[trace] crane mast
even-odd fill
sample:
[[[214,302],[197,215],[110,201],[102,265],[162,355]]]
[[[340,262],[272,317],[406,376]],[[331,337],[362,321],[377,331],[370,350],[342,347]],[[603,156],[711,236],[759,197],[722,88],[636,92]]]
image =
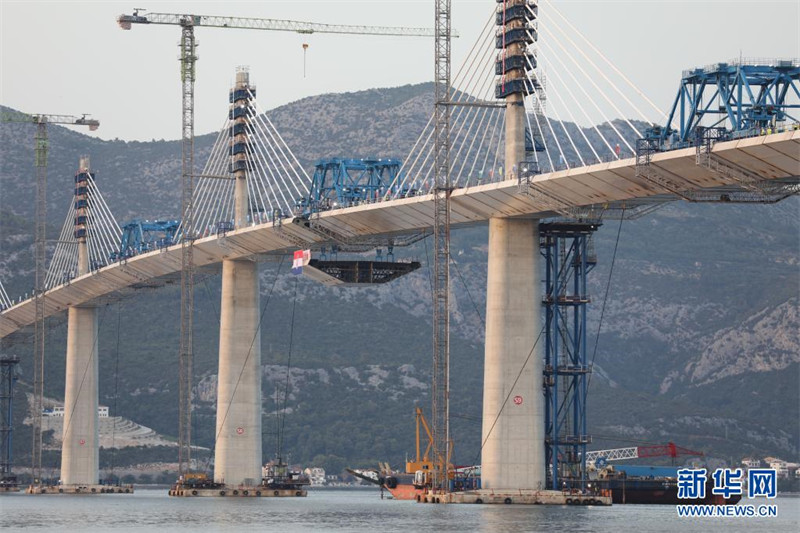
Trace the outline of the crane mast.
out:
[[[451,59],[451,0],[435,0],[435,71],[434,75],[435,91],[434,126],[434,242],[433,311],[433,360],[432,417],[435,464],[434,469],[433,489],[443,492],[448,490],[448,467],[450,463],[449,410],[449,358],[450,354],[449,323],[450,197],[452,189],[449,173],[450,167],[450,111]]]
[[[181,322],[179,364],[179,467],[181,475],[190,469],[191,453],[191,404],[193,292],[194,282],[193,250],[192,242],[195,237],[193,194],[194,184],[193,153],[194,131],[194,85],[196,78],[195,64],[197,60],[194,27],[288,31],[304,34],[316,33],[430,37],[435,34],[430,29],[401,27],[338,25],[260,18],[195,15],[191,14],[148,13],[136,8],[132,15],[120,15],[116,20],[123,30],[130,30],[133,24],[177,25],[181,27],[182,130],[182,223],[184,229],[182,239],[181,300]],[[448,0],[446,17],[442,19],[443,29],[439,28],[438,15],[435,36],[446,35],[447,47],[446,89],[444,99],[449,91],[449,49],[450,29]],[[446,306],[447,291],[443,290]],[[449,116],[449,111],[444,107],[443,112]]]
[[[193,353],[194,265],[193,261],[194,219],[194,202],[193,198],[194,182],[194,85],[196,77],[195,66],[197,58],[194,31],[190,20],[185,19],[185,23],[181,24],[182,34],[180,43],[181,53],[182,108],[182,211],[183,237],[181,241],[181,317],[179,367],[179,471],[181,476],[191,470],[191,396]]]
[[[46,251],[46,193],[48,146],[48,137],[47,124],[54,124],[88,126],[91,132],[99,128],[99,121],[88,118],[85,113],[80,117],[69,115],[39,114],[29,114],[17,112],[2,114],[2,122],[29,123],[37,125],[35,136],[36,197],[35,204],[34,258],[35,266],[34,299],[35,314],[34,329],[33,423],[32,440],[32,458],[31,465],[33,484],[41,484],[42,474],[42,422],[44,369],[45,333],[44,321],[45,315],[45,273]]]

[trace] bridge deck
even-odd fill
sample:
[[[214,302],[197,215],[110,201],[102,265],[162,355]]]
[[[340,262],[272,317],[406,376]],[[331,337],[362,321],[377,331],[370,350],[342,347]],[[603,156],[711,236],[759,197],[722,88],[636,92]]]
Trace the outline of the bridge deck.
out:
[[[677,198],[669,191],[635,175],[635,159],[626,159],[535,176],[535,189],[529,194],[522,193],[517,180],[510,180],[458,189],[452,193],[451,221],[454,226],[484,223],[491,217],[545,217],[554,215],[554,205],[582,206],[626,203],[632,205],[656,201],[667,201]],[[348,238],[411,233],[430,229],[433,224],[433,199],[431,194],[371,204],[367,204],[320,213],[313,222],[323,230],[313,230],[303,219],[285,219],[279,227],[270,222],[196,240],[194,258],[198,268],[211,267],[226,259],[257,257],[264,254],[290,250],[331,241],[326,233]],[[56,315],[71,306],[88,304],[124,290],[176,280],[181,268],[181,246],[174,246],[133,257],[72,280],[46,292],[45,316]],[[719,143],[712,150],[715,155],[759,175],[766,180],[791,178],[800,175],[800,131],[792,131]],[[693,147],[654,155],[651,164],[678,182],[688,182],[689,189],[711,189],[736,186],[736,182],[696,164],[696,152]],[[0,337],[5,337],[33,323],[35,319],[33,299],[27,299],[0,313]]]

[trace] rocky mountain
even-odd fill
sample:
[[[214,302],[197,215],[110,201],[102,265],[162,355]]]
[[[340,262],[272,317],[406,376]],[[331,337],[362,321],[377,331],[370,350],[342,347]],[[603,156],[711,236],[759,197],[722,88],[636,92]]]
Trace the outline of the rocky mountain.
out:
[[[748,455],[771,455],[798,460],[800,443],[800,318],[800,200],[792,198],[775,205],[701,205],[675,202],[637,221],[606,221],[595,238],[599,264],[590,275],[590,355],[596,367],[590,388],[590,427],[595,449],[672,441],[729,461]],[[386,286],[354,289],[329,289],[289,275],[287,259],[261,265],[265,454],[275,449],[278,413],[285,413],[284,446],[294,460],[317,463],[335,471],[347,465],[374,465],[379,459],[398,466],[413,449],[413,406],[428,407],[431,364],[430,286],[429,271],[430,244],[425,240],[395,254],[420,260],[424,268]],[[168,436],[176,436],[177,394],[178,290],[172,286],[155,291],[146,290],[100,311],[101,403],[111,406],[113,416],[124,416]],[[432,103],[430,84],[310,97],[269,112],[271,119],[307,170],[317,158],[333,156],[404,157],[425,123]],[[179,210],[180,145],[174,141],[131,142],[98,140],[58,127],[51,127],[48,207],[52,234],[56,234],[70,201],[72,178],[80,155],[89,153],[105,198],[118,219],[176,217]],[[487,244],[487,228],[474,226],[453,232],[452,410],[457,462],[468,463],[479,457]],[[33,131],[29,125],[1,124],[0,129],[0,277],[10,295],[24,295],[32,287]],[[199,445],[213,448],[219,279],[211,276],[198,283],[196,297],[196,438]],[[65,328],[62,320],[52,320],[47,343],[46,394],[63,398]],[[29,342],[2,348],[24,356],[22,388],[31,375]],[[209,153],[214,135],[197,136],[197,162]],[[15,438],[16,456],[23,462],[29,441],[23,427]],[[129,460],[150,461],[144,449]],[[596,348],[594,342],[603,308],[602,324]],[[288,382],[289,394],[285,405],[281,396]],[[291,334],[291,367],[287,367]]]

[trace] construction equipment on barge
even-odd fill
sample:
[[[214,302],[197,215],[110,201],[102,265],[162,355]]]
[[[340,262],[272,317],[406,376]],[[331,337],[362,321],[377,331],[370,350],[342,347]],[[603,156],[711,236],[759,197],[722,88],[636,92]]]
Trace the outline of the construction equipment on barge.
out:
[[[205,473],[188,473],[181,475],[176,483],[172,485],[169,491],[169,496],[185,497],[307,497],[306,487],[310,484],[309,478],[301,473],[290,470],[287,464],[280,462],[271,462],[263,467],[263,477],[260,485],[256,486],[248,485],[230,486],[220,482],[216,482]]]

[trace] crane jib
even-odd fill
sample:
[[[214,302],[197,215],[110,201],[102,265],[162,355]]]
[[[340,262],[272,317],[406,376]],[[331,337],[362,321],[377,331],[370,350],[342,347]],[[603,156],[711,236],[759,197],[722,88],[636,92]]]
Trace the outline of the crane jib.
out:
[[[339,25],[275,19],[180,14],[158,13],[148,13],[142,16],[136,11],[131,15],[121,15],[116,19],[120,27],[127,30],[131,29],[132,24],[158,24],[188,26],[199,26],[223,28],[268,30],[279,31],[290,31],[302,34],[324,33],[422,37],[434,37],[434,30],[430,28],[375,26]],[[453,31],[450,36],[458,37],[457,32]]]

